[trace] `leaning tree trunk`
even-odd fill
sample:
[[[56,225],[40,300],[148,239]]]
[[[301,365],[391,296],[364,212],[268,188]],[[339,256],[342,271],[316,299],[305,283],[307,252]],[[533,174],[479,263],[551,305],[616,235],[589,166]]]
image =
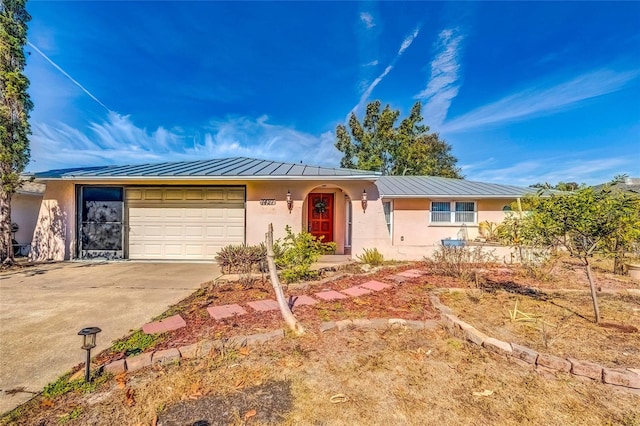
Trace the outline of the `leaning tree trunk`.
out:
[[[595,323],[600,323],[600,315],[598,303],[596,290],[594,281],[590,265],[588,259],[586,256],[583,260],[585,264],[586,271],[589,282],[592,300],[594,309],[595,319]]]
[[[277,302],[283,318],[285,322],[294,333],[301,335],[305,333],[304,327],[297,320],[293,314],[287,302],[278,277],[275,262],[275,257],[273,249],[273,225],[269,223],[268,231],[266,235],[267,261],[270,275],[270,279],[276,295]]]
[[[5,265],[10,265],[14,263],[14,258],[11,227],[11,194],[0,188],[0,261]]]

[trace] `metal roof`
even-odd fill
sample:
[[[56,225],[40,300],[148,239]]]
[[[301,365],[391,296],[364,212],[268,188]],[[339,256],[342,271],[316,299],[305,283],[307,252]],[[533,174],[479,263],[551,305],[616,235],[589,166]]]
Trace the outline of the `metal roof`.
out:
[[[381,175],[375,172],[340,168],[331,168],[239,157],[230,158],[134,165],[93,167],[55,170],[35,174],[36,179],[43,180],[59,179],[80,180],[97,180],[154,179],[179,180],[208,178],[223,179],[289,179],[293,178],[300,179],[351,179],[356,178],[375,179]]]
[[[381,176],[376,182],[380,195],[384,198],[503,198],[515,198],[530,194],[534,194],[538,191],[533,188],[526,188],[514,186],[477,182],[459,179],[427,176]]]

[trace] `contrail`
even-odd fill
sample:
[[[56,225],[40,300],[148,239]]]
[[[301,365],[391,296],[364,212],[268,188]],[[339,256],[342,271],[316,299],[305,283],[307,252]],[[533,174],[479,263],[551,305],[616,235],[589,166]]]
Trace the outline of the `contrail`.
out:
[[[352,113],[354,113],[362,107],[375,88],[389,73],[394,68],[396,63],[403,54],[411,45],[421,30],[421,24],[419,24],[412,33],[405,37],[396,55],[389,65],[385,69],[367,88],[362,94],[358,103],[354,106],[345,119],[347,121]]]
[[[82,90],[90,97],[109,112],[112,112],[107,106],[91,93],[77,81],[72,77],[58,65],[46,55],[31,42],[26,43],[58,70],[69,79]]]

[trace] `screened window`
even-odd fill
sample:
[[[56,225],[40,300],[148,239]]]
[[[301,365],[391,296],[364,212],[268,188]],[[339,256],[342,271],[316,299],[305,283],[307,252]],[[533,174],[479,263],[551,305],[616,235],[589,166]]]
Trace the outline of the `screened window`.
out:
[[[435,201],[431,203],[431,223],[439,223],[443,224],[448,223],[476,223],[477,220],[476,203],[467,201],[459,201],[435,202]]]
[[[82,187],[81,194],[80,212],[81,221],[80,225],[81,237],[79,243],[83,258],[99,255],[103,257],[105,252],[122,251],[123,247],[123,219],[124,215],[123,196],[123,187]]]
[[[451,202],[432,202],[431,213],[431,222],[443,223],[447,223],[451,222]]]

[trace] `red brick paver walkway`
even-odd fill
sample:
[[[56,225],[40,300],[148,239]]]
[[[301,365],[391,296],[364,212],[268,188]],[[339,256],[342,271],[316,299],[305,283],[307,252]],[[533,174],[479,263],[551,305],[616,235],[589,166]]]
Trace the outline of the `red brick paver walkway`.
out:
[[[299,296],[292,296],[293,306],[313,305],[317,303],[318,303],[318,301],[309,296],[305,295],[301,295]]]
[[[179,315],[175,315],[159,321],[148,323],[143,325],[142,329],[145,334],[152,334],[165,332],[175,330],[186,326],[185,320]]]
[[[263,300],[250,302],[246,304],[256,311],[260,312],[265,311],[278,310],[279,308],[278,303],[274,300],[268,299]]]
[[[206,308],[209,314],[213,319],[217,320],[225,318],[232,317],[235,315],[242,315],[247,313],[240,305],[236,304],[229,304],[231,305],[211,306]]]
[[[385,284],[378,281],[372,280],[360,285],[360,287],[375,291],[379,291],[388,288],[392,287],[391,285]]]

